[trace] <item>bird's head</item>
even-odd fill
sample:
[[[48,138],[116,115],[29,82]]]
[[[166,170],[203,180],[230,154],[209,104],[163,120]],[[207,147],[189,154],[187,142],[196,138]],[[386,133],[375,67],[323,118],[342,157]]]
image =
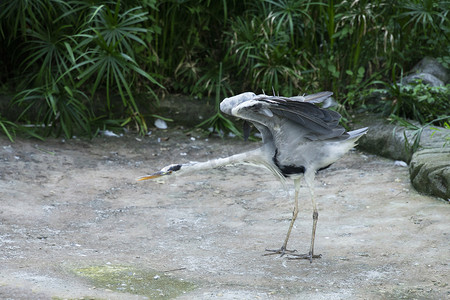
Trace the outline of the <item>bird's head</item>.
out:
[[[155,179],[161,177],[161,176],[170,175],[174,172],[175,172],[179,171],[182,167],[182,165],[180,164],[172,164],[163,168],[159,171],[152,174],[143,176],[138,178],[137,180],[140,181],[151,179]]]

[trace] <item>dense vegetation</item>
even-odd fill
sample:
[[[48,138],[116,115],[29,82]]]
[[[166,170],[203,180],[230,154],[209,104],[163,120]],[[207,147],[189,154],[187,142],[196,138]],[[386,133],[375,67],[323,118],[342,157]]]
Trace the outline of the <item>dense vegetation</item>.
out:
[[[383,88],[389,95],[376,103],[377,107],[400,116],[428,122],[438,118],[443,123],[448,112],[449,86],[431,90],[419,82],[419,88],[407,90],[397,84],[400,77],[424,56],[435,57],[448,68],[450,64],[450,34],[449,1],[416,0],[400,1],[374,0],[332,1],[312,0],[139,0],[105,1],[83,0],[3,0],[0,4],[0,71],[1,92],[8,97],[0,115],[0,128],[9,135],[25,128],[17,124],[42,124],[46,134],[63,134],[67,137],[81,133],[92,135],[100,128],[116,125],[133,127],[142,133],[147,132],[146,120],[150,117],[149,110],[163,93],[182,93],[200,97],[215,96],[219,99],[225,96],[250,90],[257,92],[277,93],[288,96],[325,90],[333,91],[342,108],[363,108],[367,106],[366,98],[371,88]],[[209,121],[231,126],[219,113]]]

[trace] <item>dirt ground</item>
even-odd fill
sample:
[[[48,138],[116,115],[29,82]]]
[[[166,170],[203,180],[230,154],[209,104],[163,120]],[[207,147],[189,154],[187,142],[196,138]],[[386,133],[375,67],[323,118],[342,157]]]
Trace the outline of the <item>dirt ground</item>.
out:
[[[44,142],[21,139],[12,144],[2,136],[0,145],[0,299],[149,299],[158,298],[197,299],[446,299],[450,296],[449,239],[450,206],[444,201],[419,194],[411,187],[407,168],[394,165],[393,161],[357,151],[353,151],[316,177],[316,193],[320,209],[315,251],[324,255],[311,263],[306,260],[289,260],[285,257],[263,256],[265,248],[280,248],[287,230],[293,205],[293,185],[289,182],[290,192],[286,193],[281,184],[266,170],[249,166],[228,167],[163,181],[136,182],[136,178],[174,162],[199,161],[226,156],[257,147],[259,143],[186,134],[182,130],[155,131],[149,136],[98,137],[91,141],[79,139],[69,140],[55,139]],[[304,254],[309,248],[312,210],[307,190],[303,185],[301,192],[301,210],[291,237],[289,246]],[[178,284],[163,284],[157,288],[151,283],[162,279],[172,281]],[[128,277],[141,280],[142,289]],[[118,271],[118,277],[109,276]]]

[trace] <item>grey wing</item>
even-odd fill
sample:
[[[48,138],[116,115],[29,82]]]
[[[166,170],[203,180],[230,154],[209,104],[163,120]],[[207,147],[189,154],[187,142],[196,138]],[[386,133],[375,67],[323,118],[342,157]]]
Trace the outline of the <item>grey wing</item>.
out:
[[[309,102],[302,102],[279,99],[269,99],[271,100],[261,99],[261,101],[264,101],[270,104],[270,110],[275,114],[282,118],[287,119],[299,125],[308,131],[307,137],[313,140],[322,140],[337,137],[345,133],[345,129],[338,125],[341,117],[341,115],[334,111],[320,108]]]
[[[324,91],[325,92],[321,92],[310,95],[300,96],[296,96],[287,98],[287,99],[295,101],[307,102],[312,103],[321,103],[333,95],[333,93],[332,92]]]
[[[241,102],[231,109],[231,115],[251,121],[263,135],[263,140],[268,138],[277,139],[281,138],[286,141],[292,138],[299,141],[303,139],[314,140],[321,140],[335,138],[346,138],[345,129],[338,124],[341,117],[339,113],[329,110],[320,108],[311,103],[302,101],[300,99],[261,95],[256,96]],[[333,93],[327,92],[303,97],[306,99],[316,99],[322,101],[329,97]]]

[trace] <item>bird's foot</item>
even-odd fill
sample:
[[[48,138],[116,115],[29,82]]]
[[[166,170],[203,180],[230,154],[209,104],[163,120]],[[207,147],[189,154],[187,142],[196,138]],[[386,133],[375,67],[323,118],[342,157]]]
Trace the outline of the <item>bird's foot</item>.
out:
[[[313,259],[321,258],[322,256],[321,254],[317,255],[315,255],[310,252],[307,254],[300,254],[290,253],[288,259],[306,259],[310,260],[310,263],[312,263]]]
[[[265,253],[264,256],[278,254],[280,254],[280,257],[284,256],[285,254],[294,255],[294,252],[295,254],[296,250],[288,250],[283,246],[279,249],[266,249],[264,250],[270,253]]]

